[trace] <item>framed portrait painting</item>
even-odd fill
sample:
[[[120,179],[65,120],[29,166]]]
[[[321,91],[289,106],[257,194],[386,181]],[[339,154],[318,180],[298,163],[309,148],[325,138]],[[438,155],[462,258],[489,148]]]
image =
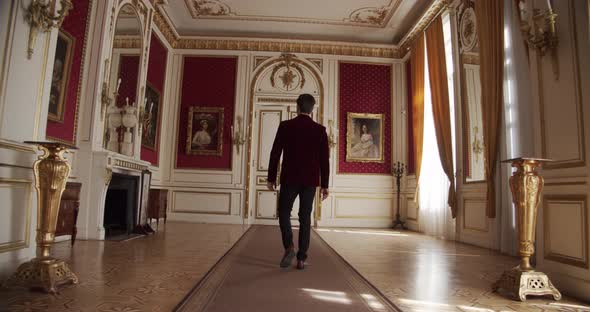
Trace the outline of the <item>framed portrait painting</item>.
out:
[[[48,110],[48,119],[55,122],[63,122],[64,118],[64,110],[66,98],[67,88],[71,67],[73,51],[75,40],[72,36],[62,30],[60,30],[58,34],[52,77]]]
[[[207,155],[220,156],[222,155],[223,135],[224,109],[219,107],[190,107],[189,109],[187,133],[186,154],[193,155]]]
[[[347,115],[347,133],[346,142],[347,146],[346,153],[346,162],[376,162],[380,163],[384,162],[384,155],[383,150],[384,144],[383,139],[383,114],[375,114],[353,113],[348,112]]]
[[[142,125],[143,126],[142,133],[142,146],[148,149],[155,151],[157,146],[159,135],[159,114],[160,110],[161,96],[160,92],[153,87],[150,83],[146,83],[146,90],[145,94],[146,102],[145,120]]]

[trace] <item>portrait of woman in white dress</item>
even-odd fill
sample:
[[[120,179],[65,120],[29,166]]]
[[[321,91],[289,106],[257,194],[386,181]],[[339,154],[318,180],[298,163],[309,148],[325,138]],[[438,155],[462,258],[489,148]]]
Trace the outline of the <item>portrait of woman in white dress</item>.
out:
[[[211,142],[211,137],[208,131],[209,125],[207,120],[201,120],[200,124],[201,128],[196,132],[192,141],[193,145],[195,145],[197,149],[205,149]]]
[[[359,142],[354,145],[351,150],[351,156],[357,158],[378,158],[379,156],[378,150],[378,146],[374,144],[373,137],[371,133],[370,134],[366,124],[361,124],[361,134],[359,140]]]
[[[346,156],[346,161],[353,162],[379,162],[383,161],[383,156],[381,152],[383,144],[382,139],[382,124],[383,114],[372,114],[348,113],[347,151]]]
[[[187,144],[187,154],[192,155],[209,155],[220,156],[222,155],[223,135],[223,108],[217,107],[190,107],[189,112],[189,118]]]

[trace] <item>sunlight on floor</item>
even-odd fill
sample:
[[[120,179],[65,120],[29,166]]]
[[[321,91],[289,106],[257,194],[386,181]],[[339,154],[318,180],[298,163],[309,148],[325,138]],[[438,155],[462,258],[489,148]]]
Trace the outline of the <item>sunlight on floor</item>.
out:
[[[310,294],[313,298],[321,300],[326,301],[345,304],[351,304],[352,300],[348,299],[346,293],[337,291],[329,291],[314,289],[302,288],[302,290]]]
[[[401,233],[402,232],[378,232],[366,231],[346,230],[325,229],[316,229],[317,231],[324,232],[342,233],[353,234],[375,235],[380,236],[394,236],[405,237],[409,236],[409,235]]]
[[[362,294],[361,296],[364,298],[371,308],[378,309],[385,309],[385,308],[382,303],[377,300],[373,295],[367,294]]]

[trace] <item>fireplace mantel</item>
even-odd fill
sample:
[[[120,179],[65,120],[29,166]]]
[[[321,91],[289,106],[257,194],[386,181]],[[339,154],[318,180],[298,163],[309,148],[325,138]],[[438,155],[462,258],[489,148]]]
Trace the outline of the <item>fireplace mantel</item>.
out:
[[[83,173],[90,175],[87,180],[91,182],[83,191],[82,198],[85,199],[81,205],[79,219],[78,223],[79,233],[78,237],[82,239],[89,239],[104,240],[105,234],[103,225],[104,217],[104,208],[107,190],[112,178],[113,173],[140,177],[140,185],[144,185],[143,180],[144,173],[150,170],[150,163],[136,158],[105,150],[89,152],[89,158],[80,163],[81,167],[90,168]],[[146,205],[147,201],[138,200],[138,205]],[[143,212],[146,207],[141,207]]]

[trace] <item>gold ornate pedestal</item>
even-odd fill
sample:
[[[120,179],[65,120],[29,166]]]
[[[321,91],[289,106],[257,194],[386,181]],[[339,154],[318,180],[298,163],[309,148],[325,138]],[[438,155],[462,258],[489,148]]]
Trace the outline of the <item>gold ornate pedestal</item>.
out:
[[[68,149],[76,149],[74,147],[58,143],[46,142],[24,142],[31,144],[37,144],[44,153],[34,164],[34,172],[38,197],[38,211],[36,240],[37,244],[37,256],[28,262],[21,264],[14,275],[7,282],[7,286],[21,286],[29,288],[39,288],[51,293],[56,293],[58,286],[69,283],[78,283],[78,279],[63,260],[53,258],[50,254],[51,246],[54,242],[55,233],[61,197],[66,185],[71,169],[63,155]]]
[[[514,204],[516,208],[516,217],[519,240],[519,252],[521,259],[520,265],[508,271],[504,272],[498,281],[493,284],[492,289],[496,291],[501,288],[507,291],[524,302],[527,295],[552,295],[555,300],[561,300],[561,293],[555,288],[545,273],[535,271],[530,262],[530,258],[534,253],[534,249],[537,209],[544,182],[543,178],[539,176],[536,170],[540,167],[542,162],[548,160],[531,158],[517,158],[504,161],[502,162],[511,162],[513,167],[517,169],[510,178],[509,182]]]

